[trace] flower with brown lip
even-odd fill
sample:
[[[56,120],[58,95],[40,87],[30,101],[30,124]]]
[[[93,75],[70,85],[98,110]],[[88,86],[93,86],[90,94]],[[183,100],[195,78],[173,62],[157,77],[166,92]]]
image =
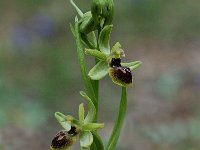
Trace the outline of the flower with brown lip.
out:
[[[99,36],[98,45],[99,43],[99,50],[95,49],[85,49],[85,53],[95,57],[100,60],[99,61],[89,72],[88,76],[93,80],[99,80],[106,76],[108,73],[114,83],[121,86],[126,86],[132,84],[132,73],[131,71],[135,69],[141,65],[141,61],[136,61],[128,63],[121,63],[121,57],[125,56],[124,52],[121,48],[121,46],[119,42],[117,42],[110,50],[109,39],[112,28],[112,24],[104,27]]]

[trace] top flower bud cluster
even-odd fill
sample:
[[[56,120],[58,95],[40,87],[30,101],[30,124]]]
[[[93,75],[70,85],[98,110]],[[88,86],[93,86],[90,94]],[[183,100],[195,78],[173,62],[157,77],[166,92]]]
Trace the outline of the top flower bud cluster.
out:
[[[81,18],[80,23],[80,32],[84,33],[88,34],[87,33],[97,30],[101,30],[104,26],[109,25],[111,24],[113,19],[114,7],[113,0],[93,0],[91,7],[91,11],[89,11],[83,14],[77,6],[71,1],[72,3],[75,7]]]

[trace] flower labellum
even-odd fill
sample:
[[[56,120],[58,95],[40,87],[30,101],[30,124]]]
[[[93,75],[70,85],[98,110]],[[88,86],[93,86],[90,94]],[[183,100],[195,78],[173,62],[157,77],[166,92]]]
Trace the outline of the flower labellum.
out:
[[[66,150],[74,144],[76,140],[76,136],[75,136],[77,133],[74,128],[76,127],[71,127],[73,128],[69,131],[68,132],[64,130],[62,130],[56,134],[56,135],[53,139],[51,145],[50,150]]]
[[[111,63],[110,61],[110,65],[109,74],[113,82],[121,86],[126,86],[132,83],[132,73],[129,67],[123,66],[121,66],[121,59],[119,58],[112,58]]]

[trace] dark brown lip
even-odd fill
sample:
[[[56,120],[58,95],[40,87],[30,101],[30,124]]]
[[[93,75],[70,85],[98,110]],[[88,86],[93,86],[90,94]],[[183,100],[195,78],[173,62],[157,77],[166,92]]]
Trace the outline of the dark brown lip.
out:
[[[66,131],[62,130],[63,131],[58,132],[54,138],[53,139],[51,143],[51,147],[56,149],[58,148],[62,148],[71,146],[73,143],[72,137],[70,136],[69,135]]]
[[[110,73],[113,79],[117,82],[123,85],[127,85],[132,83],[132,73],[130,69],[130,68],[123,66],[119,66],[121,67],[112,67],[110,71],[112,72]]]

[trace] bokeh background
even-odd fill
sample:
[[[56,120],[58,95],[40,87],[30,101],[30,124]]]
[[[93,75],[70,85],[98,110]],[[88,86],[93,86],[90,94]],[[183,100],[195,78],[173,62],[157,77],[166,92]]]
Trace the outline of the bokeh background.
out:
[[[128,108],[126,120],[124,125],[117,149],[120,150],[200,150],[200,104],[200,1],[196,0],[115,0],[115,5],[114,28],[111,37],[111,45],[118,41],[122,44],[126,57],[122,61],[140,60],[143,62],[142,66],[134,72],[134,86],[129,87],[128,92]],[[0,0],[0,64],[0,150],[47,150],[51,142],[52,138],[61,128],[54,118],[54,112],[59,111],[77,116],[78,104],[84,101],[77,93],[84,88],[81,78],[76,53],[76,49],[74,40],[69,28],[69,23],[74,21],[75,11],[68,1],[64,0],[19,0],[15,1],[7,0]],[[120,87],[116,86],[107,77],[101,81],[100,95],[100,101],[99,122],[105,122],[105,128],[100,132],[106,143],[116,117],[119,102],[120,92]],[[88,11],[90,7],[90,0],[76,0],[76,3],[81,7],[84,12]],[[89,66],[92,66],[93,60],[87,56]],[[78,145],[72,149],[79,150]]]

